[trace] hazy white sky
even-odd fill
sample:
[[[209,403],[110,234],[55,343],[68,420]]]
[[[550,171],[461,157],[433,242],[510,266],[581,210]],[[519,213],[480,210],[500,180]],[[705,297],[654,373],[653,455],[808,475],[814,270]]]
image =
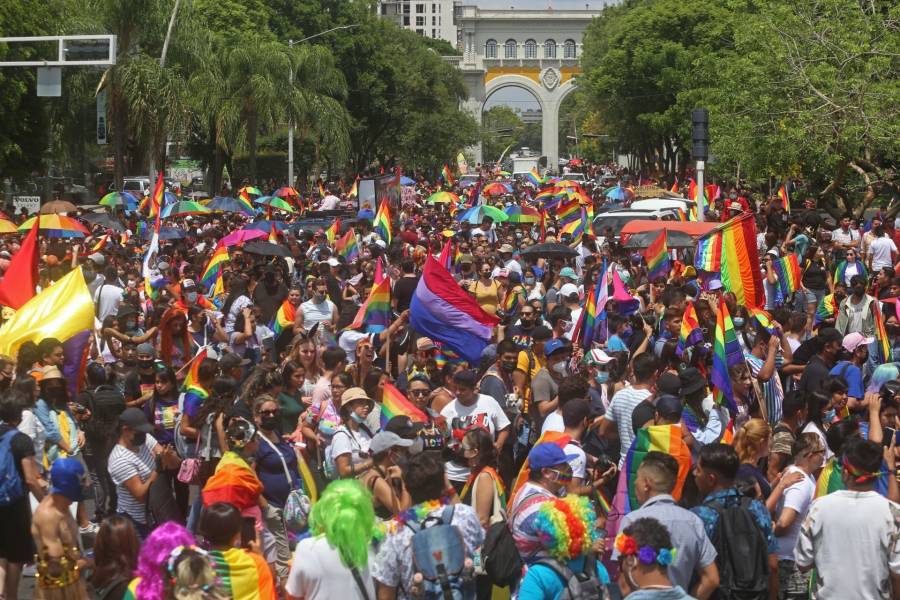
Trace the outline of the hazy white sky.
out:
[[[507,8],[511,7],[526,9],[544,9],[550,7],[557,9],[584,9],[586,4],[593,9],[601,9],[604,3],[593,0],[518,0],[465,0],[464,4],[476,4],[480,7],[485,8]]]

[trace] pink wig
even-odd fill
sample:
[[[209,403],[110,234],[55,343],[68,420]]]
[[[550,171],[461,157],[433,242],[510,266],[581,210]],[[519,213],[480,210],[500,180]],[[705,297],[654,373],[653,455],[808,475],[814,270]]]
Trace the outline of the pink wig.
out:
[[[172,550],[180,546],[190,546],[196,543],[192,534],[184,527],[174,522],[166,522],[154,530],[144,542],[138,557],[136,575],[141,578],[136,590],[138,598],[142,600],[162,600],[164,592],[165,576],[164,572],[166,563]]]

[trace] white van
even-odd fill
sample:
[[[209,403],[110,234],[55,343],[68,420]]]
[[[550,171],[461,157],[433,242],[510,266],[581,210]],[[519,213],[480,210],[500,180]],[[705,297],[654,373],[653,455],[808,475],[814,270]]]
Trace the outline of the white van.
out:
[[[648,210],[673,209],[680,209],[687,213],[695,206],[695,202],[685,199],[672,199],[650,198],[646,199],[636,200],[631,203],[629,209],[634,210]]]
[[[622,228],[629,222],[635,220],[646,220],[679,221],[680,219],[677,208],[667,208],[652,210],[637,210],[630,208],[626,209],[613,210],[600,213],[594,218],[593,225],[593,229],[596,236],[602,236],[604,231],[609,227],[617,237],[620,233]]]

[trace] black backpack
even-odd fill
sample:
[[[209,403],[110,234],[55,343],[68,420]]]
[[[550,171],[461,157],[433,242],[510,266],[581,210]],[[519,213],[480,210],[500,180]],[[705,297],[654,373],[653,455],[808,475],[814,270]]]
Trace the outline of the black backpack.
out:
[[[545,566],[551,569],[564,581],[565,588],[557,600],[604,600],[610,597],[607,589],[600,581],[596,566],[596,558],[592,553],[584,558],[584,570],[580,573],[574,573],[565,565],[553,559],[542,559],[534,563]]]
[[[716,511],[718,516],[716,529],[712,542],[717,552],[716,563],[720,577],[719,589],[711,597],[716,600],[764,600],[768,598],[768,583],[769,573],[767,540],[749,509],[752,499],[743,495],[738,504],[725,508],[713,501],[704,505]]]
[[[499,587],[506,587],[515,583],[521,576],[524,565],[506,520],[497,522],[490,526],[485,536],[485,540],[482,549],[482,557],[483,569],[492,583]]]
[[[84,395],[86,407],[91,411],[91,417],[82,425],[86,436],[94,440],[110,439],[114,437],[119,417],[126,407],[124,395],[114,385],[101,385]]]

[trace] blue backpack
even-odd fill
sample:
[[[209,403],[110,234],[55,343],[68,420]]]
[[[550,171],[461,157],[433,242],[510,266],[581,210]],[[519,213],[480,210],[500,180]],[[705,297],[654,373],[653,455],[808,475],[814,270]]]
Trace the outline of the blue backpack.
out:
[[[8,506],[25,496],[26,492],[23,480],[16,467],[15,458],[11,450],[11,444],[13,437],[20,432],[16,429],[12,429],[4,434],[0,439],[0,507]]]
[[[406,523],[414,533],[412,540],[413,561],[415,573],[410,596],[427,600],[466,600],[475,598],[472,560],[466,558],[466,549],[460,532],[452,524],[454,505],[447,505],[439,517],[427,517],[420,523]]]

